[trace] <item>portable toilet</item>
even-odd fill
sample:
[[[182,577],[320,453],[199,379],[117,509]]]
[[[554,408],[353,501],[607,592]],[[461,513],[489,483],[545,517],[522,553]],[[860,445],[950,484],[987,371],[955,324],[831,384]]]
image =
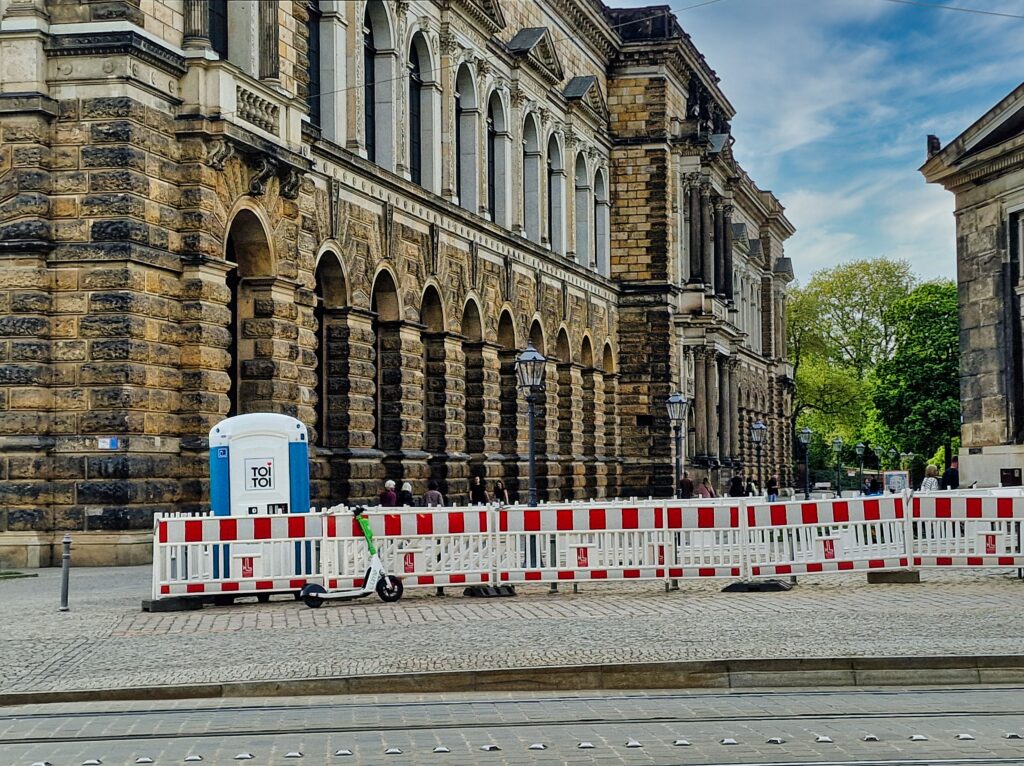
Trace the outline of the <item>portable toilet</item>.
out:
[[[212,513],[217,516],[235,516],[265,513],[273,514],[306,513],[310,510],[310,494],[307,429],[301,421],[285,415],[269,413],[254,413],[232,417],[222,421],[212,428],[209,434],[210,490]]]

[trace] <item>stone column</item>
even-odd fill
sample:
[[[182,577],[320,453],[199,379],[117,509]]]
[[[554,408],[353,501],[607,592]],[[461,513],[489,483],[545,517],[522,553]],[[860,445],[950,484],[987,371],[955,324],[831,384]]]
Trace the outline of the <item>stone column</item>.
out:
[[[722,355],[719,359],[719,375],[720,385],[719,408],[721,425],[720,429],[719,450],[720,459],[724,462],[730,460],[732,456],[731,447],[732,419],[731,390],[731,375],[730,360]]]
[[[703,267],[701,253],[701,204],[700,189],[695,178],[690,177],[687,193],[687,202],[689,214],[689,246],[690,274],[689,283],[703,282]]]
[[[495,344],[480,343],[479,352],[482,363],[481,376],[479,383],[482,401],[481,412],[479,444],[482,445],[487,476],[493,478],[504,477],[500,458],[502,450],[500,441],[501,419],[500,401],[501,397],[501,364],[499,356],[500,347]]]
[[[722,204],[720,199],[716,198],[714,202],[713,209],[714,243],[713,247],[714,261],[714,275],[715,295],[722,295],[725,290],[725,272],[724,237],[723,227],[724,221]]]
[[[729,359],[729,379],[730,425],[729,446],[728,455],[734,459],[740,459],[740,427],[741,423],[739,409],[739,395],[738,360],[734,357]]]
[[[711,189],[709,184],[702,184],[700,192],[701,204],[701,256],[703,280],[704,285],[711,288],[714,292],[714,265],[712,236],[713,232]]]
[[[707,391],[706,384],[707,380],[705,371],[706,357],[704,348],[694,348],[694,396],[693,413],[695,421],[695,442],[694,457],[703,457],[709,455],[708,442]]]
[[[209,29],[209,10],[207,0],[184,0],[184,28],[183,49],[209,49],[211,45]]]
[[[558,364],[559,397],[558,414],[558,462],[561,479],[560,499],[574,499],[576,482],[578,426],[583,420],[582,406],[583,390],[583,382],[580,366],[569,364]]]
[[[718,410],[719,394],[717,352],[709,348],[706,352],[707,356],[705,363],[705,389],[706,393],[705,402],[707,415],[708,449],[708,455],[714,457],[719,456],[719,421]]]
[[[439,482],[445,495],[459,491],[460,483],[466,478],[466,432],[467,420],[465,388],[466,365],[462,347],[462,337],[449,333],[424,334],[424,350],[426,361],[424,392],[425,451],[429,454],[429,478]],[[425,482],[421,487],[413,487],[416,493],[427,490]]]
[[[258,21],[259,27],[259,79],[278,79],[280,72],[280,68],[278,44],[280,24],[278,17],[278,0],[260,0]]]
[[[723,206],[723,226],[724,240],[723,244],[724,262],[724,287],[723,292],[727,300],[731,302],[735,300],[734,273],[733,240],[732,219],[733,207],[730,203]]]
[[[515,349],[502,349],[498,352],[500,389],[499,406],[499,438],[501,454],[498,459],[502,466],[501,475],[511,496],[518,497],[520,502],[525,502],[528,496],[525,457],[520,461],[520,456],[527,455],[528,439],[527,404],[517,388],[515,362],[517,353]]]
[[[607,496],[618,496],[621,492],[621,453],[619,439],[618,395],[618,377],[616,373],[605,372],[603,376],[604,391],[604,461],[606,468],[607,482],[605,492]]]

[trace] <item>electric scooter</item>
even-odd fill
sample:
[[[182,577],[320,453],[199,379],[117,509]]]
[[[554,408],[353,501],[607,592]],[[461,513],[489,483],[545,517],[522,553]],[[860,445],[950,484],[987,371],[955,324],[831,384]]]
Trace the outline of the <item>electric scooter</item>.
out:
[[[360,525],[371,559],[370,567],[365,574],[362,587],[347,590],[329,591],[320,584],[308,584],[300,592],[300,597],[309,608],[319,608],[325,600],[351,600],[361,598],[376,592],[381,600],[388,603],[398,602],[403,593],[403,583],[397,576],[386,574],[377,549],[373,542],[373,535],[369,520],[363,515],[365,508],[360,506],[354,508],[352,512]]]

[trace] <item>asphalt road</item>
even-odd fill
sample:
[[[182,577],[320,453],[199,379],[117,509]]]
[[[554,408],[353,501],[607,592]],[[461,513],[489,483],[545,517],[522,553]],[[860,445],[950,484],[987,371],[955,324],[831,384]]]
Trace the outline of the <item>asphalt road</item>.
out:
[[[638,692],[634,693],[399,695],[376,697],[325,697],[125,703],[84,703],[0,708],[0,764],[15,766],[48,763],[58,766],[100,761],[104,766],[135,763],[180,764],[200,755],[204,764],[386,763],[391,764],[872,764],[890,766],[909,764],[1024,764],[1024,695],[1021,687],[972,687],[907,690],[759,690],[736,692]]]

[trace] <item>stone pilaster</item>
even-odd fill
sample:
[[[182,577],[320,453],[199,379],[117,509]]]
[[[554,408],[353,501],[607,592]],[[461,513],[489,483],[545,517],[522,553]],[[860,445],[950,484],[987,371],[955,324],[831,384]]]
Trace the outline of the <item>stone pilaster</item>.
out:
[[[719,454],[722,462],[731,461],[732,455],[731,447],[732,419],[732,409],[731,398],[732,392],[731,379],[731,369],[728,358],[721,356],[718,361],[719,371],[719,401],[720,423]]]
[[[582,370],[582,414],[582,423],[581,446],[583,473],[582,489],[584,498],[592,498],[603,497],[607,486],[607,468],[603,459],[607,454],[604,442],[605,420],[604,384],[603,373],[599,370],[590,368]]]
[[[575,364],[560,364],[558,368],[559,388],[558,459],[562,485],[560,499],[575,499],[583,497],[584,481],[582,451],[582,437],[580,426],[584,421],[583,399],[584,395],[584,381],[582,367]]]
[[[716,198],[713,204],[713,221],[714,237],[713,248],[714,270],[714,291],[716,295],[722,295],[725,291],[725,265],[724,242],[724,217],[722,204],[720,199]]]
[[[689,212],[689,245],[690,275],[689,282],[694,283],[703,281],[702,239],[701,231],[702,217],[700,188],[695,174],[688,175],[689,183],[687,197],[687,201]]]
[[[209,4],[207,0],[184,0],[184,31],[183,48],[188,49],[209,49],[211,45],[209,26]]]
[[[259,0],[258,14],[259,42],[258,70],[260,79],[277,79],[280,74],[279,35],[280,23],[277,0]]]
[[[466,492],[466,437],[467,419],[465,388],[466,367],[461,338],[450,333],[423,333],[423,341],[425,365],[424,376],[424,449],[428,454],[429,478],[437,481],[445,495]],[[414,485],[414,494],[421,494],[427,487],[424,481],[421,486]]]
[[[740,452],[741,424],[741,418],[739,410],[739,395],[738,360],[733,357],[729,359],[729,363],[730,413],[729,449],[727,454],[735,460],[741,460]]]
[[[501,347],[491,343],[474,344],[480,363],[479,374],[472,378],[472,392],[480,396],[478,407],[479,416],[472,419],[473,427],[480,430],[474,432],[474,450],[467,449],[472,463],[475,454],[483,456],[486,474],[490,479],[503,478],[501,431],[501,406],[502,386],[500,353]],[[467,376],[466,405],[468,414],[470,397],[469,346],[466,346],[467,352]],[[467,415],[467,429],[470,427],[470,420]],[[469,434],[467,430],[467,445],[469,442]]]
[[[724,268],[724,287],[723,292],[727,300],[735,301],[734,272],[733,238],[732,221],[733,207],[730,203],[723,206],[723,231],[724,239],[723,246]]]
[[[526,403],[518,389],[515,364],[517,352],[513,349],[502,349],[498,355],[500,366],[499,374],[500,386],[500,421],[499,438],[501,454],[499,458],[502,465],[501,475],[510,493],[524,502],[527,497],[526,466],[520,464],[520,457],[528,454],[528,429]]]
[[[719,396],[718,365],[716,352],[712,349],[706,349],[707,357],[705,361],[705,399],[704,403],[707,415],[708,443],[708,456],[719,458],[720,434],[720,426],[718,410]]]
[[[705,457],[709,454],[708,443],[708,395],[706,365],[707,361],[707,355],[704,348],[694,348],[694,395],[693,414],[695,421],[695,451],[693,457]]]
[[[714,291],[714,270],[713,231],[711,189],[709,183],[702,183],[700,190],[701,236],[701,270],[704,285]]]

